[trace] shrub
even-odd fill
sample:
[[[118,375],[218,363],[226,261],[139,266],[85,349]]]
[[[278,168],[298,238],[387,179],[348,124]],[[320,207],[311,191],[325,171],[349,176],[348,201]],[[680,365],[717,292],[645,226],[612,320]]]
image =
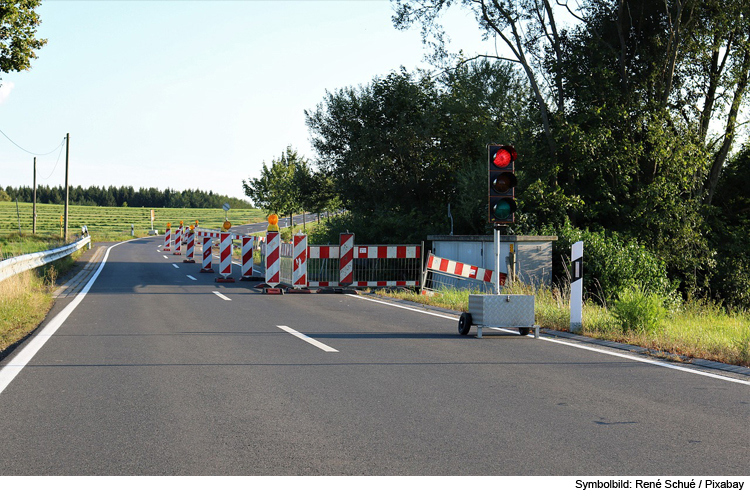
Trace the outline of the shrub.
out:
[[[641,287],[628,287],[620,292],[617,300],[613,303],[612,310],[615,317],[624,332],[632,331],[642,333],[654,333],[659,327],[666,313],[663,298],[655,293],[648,293]]]
[[[584,241],[583,272],[584,290],[588,298],[596,293],[599,302],[605,304],[616,299],[617,294],[636,283],[643,286],[648,292],[652,292],[670,301],[676,300],[676,287],[669,280],[665,263],[649,250],[634,239],[628,239],[614,232],[594,231],[577,229],[567,223],[558,229],[544,230],[545,234],[555,234],[559,239],[553,243],[553,274],[559,279],[565,279],[570,268],[570,253],[572,244],[578,241]]]

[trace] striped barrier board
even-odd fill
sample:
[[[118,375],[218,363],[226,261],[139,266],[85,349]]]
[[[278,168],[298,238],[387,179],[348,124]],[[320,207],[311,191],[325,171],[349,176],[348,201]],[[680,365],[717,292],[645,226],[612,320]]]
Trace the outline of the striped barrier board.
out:
[[[175,249],[173,253],[173,255],[181,255],[182,237],[182,231],[183,229],[181,224],[180,227],[176,230],[174,239]]]
[[[340,245],[339,249],[340,253],[339,261],[340,277],[339,283],[342,285],[348,285],[353,283],[353,270],[354,248],[354,234],[346,233],[340,233]]]
[[[307,235],[300,234],[293,236],[293,261],[292,286],[296,288],[301,287],[307,287],[307,256],[308,252],[307,239]]]
[[[214,272],[212,265],[212,243],[213,239],[210,237],[203,237],[203,250],[202,252],[203,256],[201,273],[210,273]]]
[[[276,287],[280,282],[280,236],[279,232],[273,231],[268,231],[266,238],[266,283],[267,285],[272,288]]]
[[[240,240],[247,235],[216,230],[211,230],[199,228],[195,229],[196,236],[201,237],[220,238],[222,234],[226,233],[230,234],[232,239]]]
[[[164,245],[162,249],[163,252],[171,252],[171,228],[167,227],[165,231],[165,240]]]
[[[255,246],[256,237],[250,236],[242,236],[242,245],[241,252],[242,256],[241,267],[241,275],[240,280],[255,280],[253,269],[254,264],[253,257],[253,250]]]
[[[216,282],[234,282],[234,280],[231,276],[232,258],[232,240],[231,233],[221,233],[220,240],[220,261],[219,272],[222,278],[216,278]]]
[[[396,245],[392,246],[384,245],[377,246],[358,246],[354,247],[353,258],[358,259],[374,259],[397,258],[415,259],[420,258],[422,248],[418,245]],[[340,255],[340,246],[309,245],[309,258],[314,259],[338,259]]]
[[[195,234],[191,231],[187,231],[187,238],[186,259],[182,262],[187,263],[195,263],[194,256],[194,250]]]
[[[494,271],[467,264],[452,260],[437,257],[430,253],[427,263],[427,270],[458,277],[477,280],[494,284],[496,283],[495,275]],[[507,274],[500,272],[500,285],[505,285]]]

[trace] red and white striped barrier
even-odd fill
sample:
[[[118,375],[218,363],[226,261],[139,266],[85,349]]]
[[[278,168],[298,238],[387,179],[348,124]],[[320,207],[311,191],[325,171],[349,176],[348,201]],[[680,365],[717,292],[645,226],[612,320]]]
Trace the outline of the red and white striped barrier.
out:
[[[213,238],[205,236],[202,237],[203,241],[203,247],[202,254],[203,256],[201,273],[213,273],[214,271],[212,267],[212,244]]]
[[[182,233],[183,229],[182,225],[180,225],[175,234],[175,249],[173,253],[173,255],[181,255]]]
[[[232,261],[232,233],[220,233],[220,261],[219,272],[221,276],[216,278],[216,282],[234,282],[234,278],[231,277]]]
[[[420,257],[421,249],[419,245],[396,245],[392,246],[386,245],[380,245],[376,246],[358,246],[354,247],[354,259],[376,259],[394,258],[415,259]],[[340,246],[320,245],[309,245],[309,258],[314,259],[338,259],[340,255]]]
[[[227,233],[226,231],[212,230],[204,229],[200,228],[196,228],[195,230],[197,237],[203,237],[220,238],[222,233]],[[230,233],[232,239],[237,240],[241,240],[246,235],[235,233]]]
[[[194,256],[194,249],[195,235],[193,231],[188,229],[187,232],[187,238],[186,259],[182,262],[187,263],[195,263]]]
[[[241,276],[240,280],[255,280],[256,278],[253,272],[254,261],[253,260],[253,250],[255,246],[255,237],[251,236],[242,236],[242,246],[241,251],[242,255],[241,270]]]
[[[272,288],[276,287],[280,282],[280,234],[276,231],[268,231],[266,238],[266,245],[265,284]]]
[[[368,246],[353,246],[353,259],[404,259],[421,260],[421,245],[370,245]],[[412,280],[353,280],[347,284],[353,287],[398,287],[419,286],[419,280]],[[308,259],[340,259],[342,246],[327,246],[309,245]],[[313,287],[335,287],[345,285],[339,281],[309,281],[308,286]],[[339,261],[339,278],[346,278],[351,270],[351,261]],[[350,264],[347,272],[342,271],[346,264]]]
[[[307,255],[308,251],[307,240],[307,235],[299,234],[293,236],[293,259],[292,286],[295,288],[302,288],[307,287]]]
[[[170,252],[171,250],[171,227],[167,227],[165,231],[165,240],[164,245],[162,249],[163,252]]]
[[[354,234],[348,233],[340,233],[340,245],[339,249],[340,253],[339,261],[340,277],[339,283],[342,285],[348,285],[353,283],[353,270],[354,248]]]
[[[496,283],[495,271],[455,261],[438,257],[430,253],[427,263],[427,269],[432,271],[462,278],[473,279],[494,284]],[[500,273],[500,285],[505,285],[507,275],[504,273]]]

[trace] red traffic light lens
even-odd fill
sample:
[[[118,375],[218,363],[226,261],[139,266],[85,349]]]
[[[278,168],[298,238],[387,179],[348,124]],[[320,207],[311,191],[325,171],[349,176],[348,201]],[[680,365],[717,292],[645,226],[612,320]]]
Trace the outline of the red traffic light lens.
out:
[[[510,163],[516,159],[517,155],[515,149],[509,146],[503,146],[495,152],[493,157],[492,162],[497,168],[503,168],[507,167]]]

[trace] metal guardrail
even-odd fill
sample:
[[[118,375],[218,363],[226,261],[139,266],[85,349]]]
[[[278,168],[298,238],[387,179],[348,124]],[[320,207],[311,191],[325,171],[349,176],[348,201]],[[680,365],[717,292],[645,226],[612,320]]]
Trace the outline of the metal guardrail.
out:
[[[0,281],[27,270],[33,269],[39,267],[67,256],[87,245],[90,245],[91,239],[90,235],[86,235],[78,240],[67,245],[50,250],[21,255],[4,260],[0,262]]]

